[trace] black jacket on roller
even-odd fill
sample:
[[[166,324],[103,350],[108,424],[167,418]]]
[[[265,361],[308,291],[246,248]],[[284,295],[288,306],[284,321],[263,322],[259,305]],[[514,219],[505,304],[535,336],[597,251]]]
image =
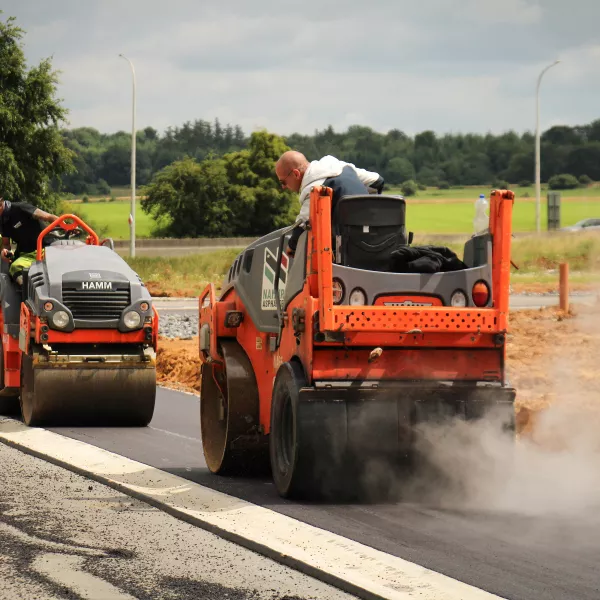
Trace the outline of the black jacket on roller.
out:
[[[398,273],[428,273],[445,272],[466,269],[467,265],[461,260],[457,256],[453,251],[446,247],[428,246],[416,246],[414,247],[407,246],[396,249],[391,254],[390,263],[390,271]]]

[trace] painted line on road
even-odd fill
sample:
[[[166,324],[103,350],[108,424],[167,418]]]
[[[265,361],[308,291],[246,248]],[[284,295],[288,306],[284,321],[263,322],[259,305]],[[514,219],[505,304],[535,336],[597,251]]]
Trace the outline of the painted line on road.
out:
[[[408,600],[490,600],[500,597],[413,563],[248,502],[205,487],[180,477],[88,444],[39,428],[30,428],[13,419],[0,418],[0,441],[6,444],[95,480],[152,505],[176,517],[364,599]]]
[[[153,427],[148,425],[149,429],[168,435],[192,441],[196,443],[200,442],[199,441],[198,438],[192,438],[192,437],[162,429]]]

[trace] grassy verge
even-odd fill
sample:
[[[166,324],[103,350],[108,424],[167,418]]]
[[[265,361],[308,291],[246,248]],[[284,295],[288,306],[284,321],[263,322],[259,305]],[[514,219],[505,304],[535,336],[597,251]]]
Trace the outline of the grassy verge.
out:
[[[164,258],[146,257],[124,258],[143,280],[152,294],[158,296],[197,296],[212,281],[219,289],[224,276],[229,269],[231,264],[241,249],[227,249],[214,252],[177,257]]]
[[[557,235],[549,237],[514,239],[512,246],[512,260],[520,269],[512,269],[511,279],[515,291],[544,291],[558,288],[558,267],[561,262],[569,262],[571,272],[570,279],[573,289],[599,288],[600,282],[600,235],[590,234]],[[239,248],[171,258],[137,257],[133,259],[125,258],[138,273],[153,295],[170,296],[197,296],[209,282],[214,282],[218,289],[231,264],[241,249]],[[452,248],[462,259],[463,243],[453,241],[441,244]],[[414,242],[418,244],[427,243],[427,239]],[[431,242],[440,246],[440,241]]]

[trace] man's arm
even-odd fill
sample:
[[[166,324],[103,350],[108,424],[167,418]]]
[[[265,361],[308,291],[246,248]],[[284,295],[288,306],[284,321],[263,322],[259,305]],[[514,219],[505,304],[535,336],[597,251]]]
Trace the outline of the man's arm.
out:
[[[44,211],[39,208],[36,208],[32,214],[33,217],[39,220],[45,221],[47,222],[51,222],[55,221],[58,217],[50,213]]]

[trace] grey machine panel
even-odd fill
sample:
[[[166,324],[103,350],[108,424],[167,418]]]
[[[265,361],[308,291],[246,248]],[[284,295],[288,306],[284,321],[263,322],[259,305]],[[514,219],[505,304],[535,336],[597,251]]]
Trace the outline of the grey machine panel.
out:
[[[367,304],[372,304],[379,295],[428,295],[440,299],[443,305],[450,306],[450,297],[454,291],[461,290],[467,297],[469,306],[474,306],[470,291],[478,280],[485,280],[492,291],[491,254],[492,250],[491,237],[488,233],[471,238],[466,244],[464,261],[470,268],[459,271],[429,274],[409,274],[362,270],[333,264],[333,275],[343,281],[345,292],[342,304],[347,303],[350,292],[354,287],[360,287],[367,295]],[[236,257],[224,281],[221,300],[234,288],[251,319],[260,332],[279,333],[274,291],[274,281],[281,237],[286,229],[280,229],[264,236],[250,245]],[[281,268],[279,287],[282,309],[284,310],[303,288],[306,276],[306,256],[307,232],[303,232],[299,239],[294,259],[289,259],[287,268]],[[492,302],[491,292],[488,307]]]
[[[451,295],[459,289],[467,296],[468,306],[474,306],[471,291],[476,281],[483,280],[488,284],[490,291],[490,298],[486,306],[491,306],[493,293],[491,264],[492,248],[491,237],[488,233],[469,239],[465,246],[464,261],[470,268],[457,271],[420,274],[416,273],[395,273],[364,270],[333,264],[333,277],[341,280],[344,287],[344,295],[340,304],[347,304],[352,290],[357,287],[365,292],[369,306],[381,295],[415,295],[437,297],[444,306],[451,306]]]
[[[46,301],[53,301],[54,309],[45,315],[49,317],[49,325],[53,329],[51,317],[55,310],[65,310],[69,315],[71,324],[63,331],[69,331],[76,327],[93,328],[117,328],[123,331],[130,331],[123,326],[123,315],[130,310],[137,310],[142,318],[152,316],[151,296],[138,275],[120,256],[106,246],[97,246],[59,242],[45,248],[45,260],[34,263],[30,268],[28,275],[28,302],[35,314],[41,315]],[[80,317],[69,306],[69,301],[66,297],[69,293],[78,296],[70,306],[103,305],[112,305],[116,307],[111,317],[97,318],[92,315],[93,311],[84,311]],[[148,302],[149,309],[143,312],[140,307],[142,302]],[[115,302],[117,296],[124,300]]]

